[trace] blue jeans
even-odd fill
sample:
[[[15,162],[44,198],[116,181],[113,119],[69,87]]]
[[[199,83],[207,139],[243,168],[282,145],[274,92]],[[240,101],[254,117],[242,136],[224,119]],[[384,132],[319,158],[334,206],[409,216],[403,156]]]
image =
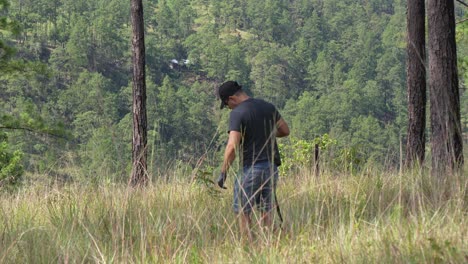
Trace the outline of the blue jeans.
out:
[[[272,204],[273,188],[276,188],[276,184],[278,179],[278,175],[277,166],[267,161],[262,161],[250,166],[244,166],[242,172],[239,176],[236,177],[234,185],[234,200],[233,205],[235,214],[240,212],[249,213],[252,211],[254,205],[265,213],[272,209]]]

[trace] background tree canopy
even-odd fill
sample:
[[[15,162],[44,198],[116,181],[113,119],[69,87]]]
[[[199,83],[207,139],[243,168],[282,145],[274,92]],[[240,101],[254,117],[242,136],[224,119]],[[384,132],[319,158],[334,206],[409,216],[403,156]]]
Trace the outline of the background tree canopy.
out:
[[[236,79],[251,95],[274,102],[290,125],[292,138],[311,140],[325,134],[336,141],[336,146],[330,152],[330,158],[341,159],[350,152],[359,167],[370,161],[391,166],[398,164],[401,140],[405,138],[407,122],[405,72],[405,0],[309,0],[295,1],[273,0],[159,0],[144,2],[146,27],[149,146],[150,168],[154,174],[175,163],[194,165],[203,153],[217,158],[218,147],[226,140],[227,111],[220,111],[215,94],[216,86],[228,79]],[[23,162],[27,171],[66,176],[71,165],[85,171],[87,176],[112,175],[117,179],[125,179],[131,162],[131,69],[129,0],[60,0],[10,1],[8,9],[5,0],[0,0],[0,112],[19,120],[27,115],[32,122],[60,124],[72,137],[68,139],[58,139],[22,130],[0,130],[0,139],[8,144],[9,154],[18,149],[24,153]],[[457,27],[463,132],[468,133],[468,96],[465,83],[468,72],[468,23],[459,23]],[[32,65],[12,72],[5,68],[6,62],[20,61]],[[457,18],[462,19],[466,13],[462,6],[457,6]]]

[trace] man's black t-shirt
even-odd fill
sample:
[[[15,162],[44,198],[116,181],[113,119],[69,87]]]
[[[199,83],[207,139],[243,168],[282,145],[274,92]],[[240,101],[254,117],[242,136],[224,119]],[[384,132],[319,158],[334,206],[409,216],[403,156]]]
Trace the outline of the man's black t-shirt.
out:
[[[278,148],[276,142],[276,123],[282,117],[277,110],[272,104],[260,99],[249,98],[240,104],[230,112],[229,131],[237,131],[241,133],[242,137],[240,147],[241,158],[243,162],[243,166],[249,166],[257,162],[264,161],[274,162],[278,167],[281,163],[279,157]]]

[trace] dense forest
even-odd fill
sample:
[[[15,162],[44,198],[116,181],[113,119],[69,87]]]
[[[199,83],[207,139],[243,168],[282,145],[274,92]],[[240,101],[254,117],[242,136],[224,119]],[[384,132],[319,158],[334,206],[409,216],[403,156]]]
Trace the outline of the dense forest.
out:
[[[226,137],[228,110],[220,110],[215,91],[222,82],[229,79],[238,81],[251,95],[274,102],[291,128],[291,138],[281,142],[282,154],[299,162],[298,149],[311,150],[310,145],[319,139],[326,155],[324,161],[339,169],[359,169],[369,164],[397,168],[402,157],[401,151],[407,131],[406,65],[406,0],[233,0],[159,0],[144,2],[147,74],[148,138],[149,170],[152,175],[161,175],[168,168],[194,166],[205,155],[212,166],[217,166]],[[9,173],[22,170],[67,179],[71,170],[80,170],[88,178],[111,177],[115,180],[127,180],[131,164],[131,118],[132,86],[130,4],[128,0],[85,1],[81,0],[9,0],[9,5],[0,0],[0,134],[2,159],[9,157],[10,167],[1,172],[0,178]],[[466,8],[458,4],[456,8],[458,58],[463,132],[468,135],[468,95],[465,82],[468,78],[468,22],[463,22]]]

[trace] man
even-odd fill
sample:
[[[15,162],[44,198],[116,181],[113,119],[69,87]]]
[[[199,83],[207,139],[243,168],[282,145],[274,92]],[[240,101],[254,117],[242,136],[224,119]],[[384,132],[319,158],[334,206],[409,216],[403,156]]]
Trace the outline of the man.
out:
[[[262,211],[262,221],[264,226],[271,227],[272,223],[272,194],[276,185],[278,175],[277,168],[280,164],[279,154],[277,150],[276,137],[284,137],[289,135],[289,127],[277,110],[272,104],[262,100],[249,97],[238,83],[234,81],[227,81],[218,88],[218,94],[221,101],[221,110],[226,106],[231,109],[229,121],[229,137],[225,152],[220,176],[217,184],[223,189],[228,170],[235,159],[237,149],[242,163],[242,174],[235,180],[234,191],[234,212],[240,215],[240,228],[242,233],[252,240],[251,228],[251,214],[254,204]]]

